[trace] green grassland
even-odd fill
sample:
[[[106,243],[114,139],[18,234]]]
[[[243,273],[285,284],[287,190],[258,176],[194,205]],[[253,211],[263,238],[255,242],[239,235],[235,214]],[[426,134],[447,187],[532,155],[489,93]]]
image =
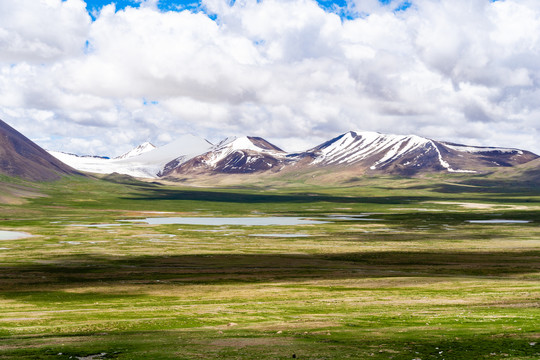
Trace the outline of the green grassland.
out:
[[[434,175],[419,179],[379,178],[354,178],[335,186],[310,184],[291,180],[261,179],[248,185],[213,188],[171,186],[120,179],[67,178],[55,183],[32,184],[1,177],[0,230],[26,231],[34,237],[0,241],[0,359],[424,359],[540,359],[540,190],[533,184],[521,184],[494,178],[443,177]],[[297,216],[316,219],[329,215],[352,215],[369,214],[368,219],[346,220],[336,218],[317,225],[279,226],[148,225],[117,221],[157,216]],[[480,224],[467,221],[488,219],[529,220],[518,224]],[[308,237],[264,237],[267,233],[300,234]],[[78,226],[111,223],[123,225],[106,227]]]

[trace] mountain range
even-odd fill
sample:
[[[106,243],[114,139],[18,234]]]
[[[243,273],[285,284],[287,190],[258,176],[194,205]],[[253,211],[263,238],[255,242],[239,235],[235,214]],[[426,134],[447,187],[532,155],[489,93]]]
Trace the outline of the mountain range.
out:
[[[433,140],[414,135],[392,135],[373,132],[350,131],[303,152],[288,153],[262,138],[248,136],[228,138],[214,145],[203,139],[192,135],[182,135],[170,144],[157,148],[148,143],[142,144],[126,154],[113,159],[73,155],[51,151],[49,152],[62,161],[79,170],[98,173],[110,173],[115,172],[137,177],[158,178],[171,178],[200,175],[227,174],[272,173],[324,169],[337,172],[341,170],[353,171],[358,174],[390,174],[410,176],[428,172],[469,173],[483,173],[495,168],[511,167],[535,160],[538,156],[529,151],[507,148],[470,146]]]
[[[202,138],[191,135],[181,135],[165,146],[157,147],[147,142],[116,158],[93,156],[83,156],[53,151],[46,151],[4,122],[0,120],[0,174],[35,181],[45,181],[58,179],[65,175],[81,175],[85,172],[107,174],[118,173],[143,178],[163,178],[173,180],[177,178],[196,178],[201,175],[264,174],[306,174],[321,170],[333,176],[338,174],[369,175],[387,174],[409,176],[427,173],[459,173],[482,174],[498,169],[511,169],[517,167],[515,173],[522,171],[528,178],[537,179],[540,167],[539,156],[524,150],[507,148],[470,146],[433,140],[413,135],[391,135],[372,132],[347,132],[305,151],[290,154],[262,138],[248,136],[227,138],[215,145]]]

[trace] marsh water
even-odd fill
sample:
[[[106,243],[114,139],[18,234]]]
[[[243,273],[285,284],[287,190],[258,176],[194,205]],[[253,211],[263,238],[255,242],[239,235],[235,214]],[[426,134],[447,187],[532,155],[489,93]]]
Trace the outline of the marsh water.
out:
[[[489,220],[468,220],[466,221],[470,223],[483,224],[495,224],[499,223],[504,224],[516,224],[529,223],[532,221],[526,220],[516,220],[496,219],[493,219]]]
[[[67,226],[82,227],[103,227],[122,226],[127,224],[70,224]]]
[[[121,223],[112,223],[100,224],[96,223],[88,224],[82,224],[78,223],[72,224],[66,226],[83,227],[109,227],[127,225],[130,223],[137,224],[160,225],[194,225],[217,226],[287,226],[324,224],[333,221],[381,221],[382,219],[369,218],[369,214],[361,214],[359,215],[319,215],[314,219],[309,219],[302,217],[274,216],[260,217],[159,217],[150,217],[142,219],[129,219],[115,220]],[[213,230],[217,232],[222,230]]]
[[[305,234],[293,234],[287,233],[289,234],[277,233],[268,233],[266,234],[251,234],[248,236],[257,237],[267,237],[286,238],[293,238],[304,237],[308,237],[311,235]]]
[[[285,226],[298,225],[307,225],[328,223],[327,221],[306,219],[298,217],[153,217],[139,220],[121,220],[123,221],[136,222],[134,223],[140,222],[152,225],[165,225],[172,224],[195,225],[209,225],[218,226],[231,225],[254,226],[264,226],[273,225],[277,226],[281,225]]]
[[[28,237],[32,236],[31,235],[27,233],[14,231],[8,231],[0,230],[0,240],[13,240]]]

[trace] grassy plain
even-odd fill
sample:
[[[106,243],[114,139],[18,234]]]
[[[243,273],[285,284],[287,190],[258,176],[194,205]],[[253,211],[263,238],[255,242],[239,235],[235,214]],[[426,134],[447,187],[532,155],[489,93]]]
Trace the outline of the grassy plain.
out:
[[[126,184],[74,178],[46,184],[13,183],[8,188],[34,195],[24,201],[11,201],[0,204],[0,230],[26,231],[34,237],[0,241],[0,359],[424,359],[540,359],[540,189],[486,179],[472,182],[462,177],[431,177],[421,179],[357,178],[335,187],[262,180],[251,185],[217,188],[197,188],[138,183]],[[325,224],[293,226],[249,226],[148,225],[117,221],[155,216],[293,216],[310,217],[369,214],[356,220],[331,219]],[[468,220],[507,219],[531,221],[517,224],[470,224]],[[301,234],[308,237],[265,237],[268,233]],[[115,223],[120,226],[88,227],[82,225]]]

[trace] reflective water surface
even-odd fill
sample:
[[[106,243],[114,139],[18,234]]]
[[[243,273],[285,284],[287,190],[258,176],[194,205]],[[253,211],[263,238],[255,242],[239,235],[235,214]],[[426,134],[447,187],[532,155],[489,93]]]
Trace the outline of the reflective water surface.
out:
[[[0,240],[13,240],[28,237],[32,236],[31,235],[27,233],[14,231],[8,231],[0,230]]]

